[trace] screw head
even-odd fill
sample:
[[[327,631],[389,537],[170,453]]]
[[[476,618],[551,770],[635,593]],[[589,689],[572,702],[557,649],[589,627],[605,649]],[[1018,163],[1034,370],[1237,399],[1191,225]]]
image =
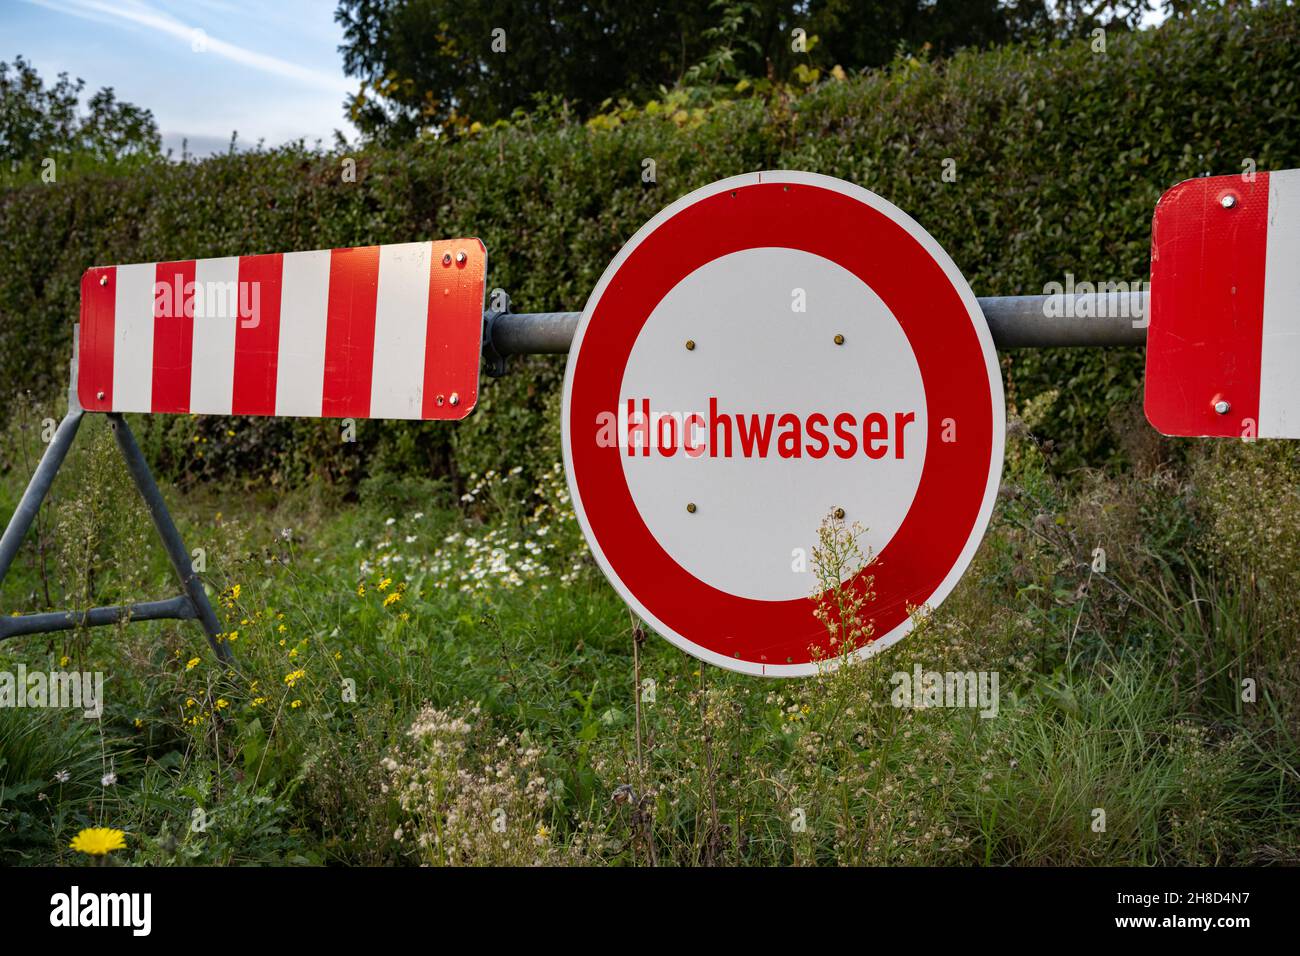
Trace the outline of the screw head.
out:
[[[1225,194],[1221,199],[1221,206],[1225,209],[1233,209],[1237,204],[1237,197],[1232,194]]]
[[[845,510],[841,507],[837,507],[833,513],[835,519],[840,520],[844,519],[845,515]]]
[[[834,343],[837,345],[843,345],[845,341],[845,338],[843,334],[836,334],[834,337]]]
[[[436,395],[436,404],[440,407],[445,404],[445,398],[442,394]]]
[[[467,260],[467,254],[463,251],[459,251],[456,255],[456,262],[463,265]]]
[[[451,254],[449,252],[444,254],[442,261],[444,266],[450,265],[452,260]]]
[[[692,502],[686,505],[686,509],[688,513],[694,514],[696,512],[697,508],[696,504]]]
[[[696,342],[692,339],[688,339],[685,343],[685,348],[689,351],[695,350]]]
[[[1228,401],[1220,399],[1215,402],[1213,407],[1216,412],[1221,415],[1227,414],[1232,407]]]
[[[105,392],[101,390],[97,392],[97,399],[102,401],[105,397]]]
[[[101,287],[107,285],[108,279],[107,275],[100,275],[99,283]]]
[[[458,405],[460,401],[460,397],[458,393],[452,392],[449,398],[449,401],[452,406]]]

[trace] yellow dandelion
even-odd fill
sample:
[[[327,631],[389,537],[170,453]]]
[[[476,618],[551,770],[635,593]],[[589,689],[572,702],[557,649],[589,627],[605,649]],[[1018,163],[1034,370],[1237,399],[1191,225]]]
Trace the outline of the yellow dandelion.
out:
[[[297,709],[302,705],[302,701],[299,699],[295,699],[291,704],[291,709]]]
[[[298,655],[299,651],[296,647],[289,650],[288,657],[291,659],[295,659]]]
[[[356,593],[360,597],[364,596],[366,592],[364,581],[358,585]]]
[[[186,670],[188,671],[193,669],[201,663],[200,658],[194,657],[189,660],[186,665]]]
[[[277,631],[280,633],[285,633],[287,630],[287,626],[282,623],[278,626]]]
[[[391,585],[392,581],[391,577],[386,577],[378,583],[377,587],[380,591],[384,591]]]
[[[110,828],[91,828],[81,830],[69,845],[70,849],[93,856],[103,856],[111,852],[125,847],[125,833],[121,830]]]
[[[185,705],[187,708],[192,707],[196,705],[196,700],[192,697],[186,699]]]
[[[401,593],[394,592],[386,597],[383,602],[383,607],[388,607],[401,600]]]

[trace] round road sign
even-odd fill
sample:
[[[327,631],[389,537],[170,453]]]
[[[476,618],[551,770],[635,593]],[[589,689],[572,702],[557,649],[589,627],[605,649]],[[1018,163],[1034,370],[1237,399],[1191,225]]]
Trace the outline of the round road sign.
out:
[[[973,293],[941,246],[904,212],[869,191],[836,179],[803,172],[777,171],[743,175],[706,186],[673,203],[638,231],[609,265],[587,303],[569,354],[563,397],[563,452],[576,514],[599,565],[618,592],[652,627],[683,650],[724,668],[771,676],[806,675],[837,655],[826,626],[815,615],[813,554],[821,524],[831,513],[866,529],[861,540],[876,560],[848,584],[861,589],[870,574],[874,596],[865,607],[874,638],[853,656],[865,656],[897,642],[911,629],[914,609],[939,605],[969,565],[991,515],[1002,466],[1006,416],[999,367],[988,327]]]

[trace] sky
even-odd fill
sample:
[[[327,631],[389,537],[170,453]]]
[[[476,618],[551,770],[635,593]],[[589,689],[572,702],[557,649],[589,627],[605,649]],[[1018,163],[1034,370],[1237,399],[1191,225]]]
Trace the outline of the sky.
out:
[[[49,83],[61,71],[86,80],[86,95],[104,86],[113,87],[119,99],[152,110],[166,147],[180,155],[183,139],[194,156],[227,149],[234,130],[244,147],[263,139],[270,146],[299,138],[331,144],[336,128],[352,140],[357,133],[344,117],[344,98],[356,90],[358,82],[344,75],[339,45],[343,34],[333,18],[335,0],[0,0],[0,59],[10,62],[21,53]]]

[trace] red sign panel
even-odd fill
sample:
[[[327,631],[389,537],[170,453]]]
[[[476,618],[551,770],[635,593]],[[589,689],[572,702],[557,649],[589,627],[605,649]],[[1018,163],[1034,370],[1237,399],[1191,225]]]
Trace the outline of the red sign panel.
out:
[[[477,403],[487,251],[477,238],[93,268],[83,274],[78,389],[82,406],[91,411],[414,419],[462,419]]]
[[[1235,437],[1300,437],[1300,170],[1202,178],[1185,181],[1163,194],[1153,218],[1150,323],[1148,331],[1145,406],[1148,419],[1159,431],[1169,435]]]

